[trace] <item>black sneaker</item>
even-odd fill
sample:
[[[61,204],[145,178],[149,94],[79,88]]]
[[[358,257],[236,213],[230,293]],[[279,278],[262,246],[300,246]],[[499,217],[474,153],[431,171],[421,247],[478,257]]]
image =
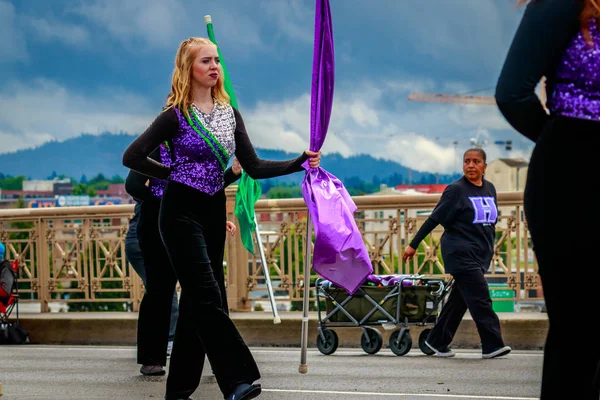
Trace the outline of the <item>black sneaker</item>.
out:
[[[146,376],[160,376],[165,375],[166,372],[161,365],[143,365],[140,369],[140,373]]]
[[[505,346],[489,353],[486,353],[482,354],[482,358],[487,359],[489,359],[504,356],[510,353],[512,349],[511,348],[510,346]]]
[[[433,352],[434,351],[437,356],[442,357],[447,357],[445,358],[453,357],[456,355],[455,354],[450,348],[446,347],[439,349],[439,350],[435,348],[430,344],[426,341],[425,342],[426,346],[430,348]]]

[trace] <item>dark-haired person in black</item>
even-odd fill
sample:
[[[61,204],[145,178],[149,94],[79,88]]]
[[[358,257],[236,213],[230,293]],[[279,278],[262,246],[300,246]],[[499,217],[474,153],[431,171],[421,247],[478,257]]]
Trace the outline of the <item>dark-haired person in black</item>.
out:
[[[600,347],[596,345],[592,325],[581,327],[584,333],[575,352],[564,340],[571,335],[572,321],[593,322],[596,315],[597,293],[585,283],[600,281],[600,270],[585,245],[576,247],[571,237],[593,239],[595,220],[595,198],[589,172],[595,170],[600,144],[600,2],[596,0],[519,0],[526,8],[509,50],[496,86],[496,103],[507,121],[520,133],[536,144],[530,159],[524,195],[524,210],[542,283],[549,324],[545,345],[541,392],[541,399],[599,400],[600,396]],[[534,90],[542,77],[546,77],[546,110]],[[582,277],[579,285],[567,284],[565,278],[575,272]]]
[[[423,224],[409,245],[405,248],[403,256],[404,261],[411,261],[421,241],[440,224],[445,228],[440,242],[445,272],[451,274],[454,279],[454,285],[436,323],[429,334],[425,343],[437,356],[452,358],[455,354],[449,347],[464,315],[468,309],[476,325],[481,341],[483,358],[493,358],[507,355],[512,349],[503,342],[499,320],[493,308],[485,273],[489,269],[494,253],[495,230],[498,214],[495,186],[484,178],[486,167],[486,154],[482,148],[471,148],[463,154],[463,177],[447,186],[432,213]]]
[[[125,181],[125,189],[136,201],[136,212],[129,226],[134,228],[136,236],[132,237],[129,232],[126,241],[127,256],[144,282],[145,292],[140,307],[137,330],[137,362],[141,365],[140,373],[149,376],[165,375],[166,358],[170,356],[179,313],[179,307],[176,289],[177,279],[159,231],[159,212],[166,181],[147,177],[131,169]],[[212,262],[214,276],[220,289],[221,299],[224,309],[228,311],[223,264],[223,254],[219,257],[214,256]],[[171,156],[166,144],[161,144],[148,157],[167,166],[171,164]],[[227,186],[237,180],[241,174],[241,166],[235,157],[232,164],[224,173],[224,185]],[[237,228],[228,220],[225,229],[233,234]]]

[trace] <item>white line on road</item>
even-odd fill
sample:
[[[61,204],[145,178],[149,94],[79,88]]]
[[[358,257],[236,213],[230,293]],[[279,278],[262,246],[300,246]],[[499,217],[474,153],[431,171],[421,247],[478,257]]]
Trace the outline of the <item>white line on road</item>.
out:
[[[61,350],[59,351],[72,350],[99,351],[105,352],[108,351],[124,351],[128,352],[135,351],[136,346],[89,346],[83,345],[79,346],[59,345],[25,345],[27,346],[12,347],[13,350],[25,350],[29,349],[46,350]],[[251,353],[278,354],[292,354],[300,351],[300,348],[279,348],[275,349],[251,347]],[[337,355],[354,356],[367,356],[367,354],[360,350],[346,349],[339,349],[332,355],[326,357],[334,357]],[[481,358],[480,350],[472,349],[461,350],[455,351],[458,357],[471,358]],[[508,357],[543,357],[543,351],[539,350],[528,350],[527,353],[522,353],[513,351]],[[308,352],[317,355],[322,355],[317,349],[308,349]],[[409,356],[416,354],[423,356],[419,350],[414,350],[406,355]],[[380,356],[398,357],[390,353],[391,354],[380,354]]]
[[[433,394],[423,394],[401,393],[387,393],[365,392],[334,391],[310,390],[274,389],[267,389],[263,388],[262,391],[267,392],[294,393],[329,394],[329,395],[336,394],[342,395],[365,396],[394,397],[410,396],[411,397],[436,398],[443,398],[450,399],[454,398],[471,399],[500,400],[536,400],[536,398],[528,397],[517,397],[495,396],[464,395]]]

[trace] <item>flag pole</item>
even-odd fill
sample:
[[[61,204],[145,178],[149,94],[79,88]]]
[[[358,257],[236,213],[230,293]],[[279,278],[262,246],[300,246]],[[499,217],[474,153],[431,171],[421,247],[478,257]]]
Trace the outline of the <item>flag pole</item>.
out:
[[[302,334],[301,339],[301,358],[298,372],[305,375],[308,371],[307,354],[308,321],[309,322],[308,314],[310,294],[310,272],[312,263],[311,261],[312,239],[312,222],[310,212],[308,212],[307,215],[305,248],[304,261],[303,296]]]
[[[263,270],[267,284],[268,292],[273,313],[273,320],[274,324],[280,324],[281,320],[278,314],[269,273],[269,269],[267,264],[266,259],[260,238],[260,233],[256,217],[256,213],[254,213],[255,231]],[[224,85],[227,92],[230,96],[230,102],[232,106],[236,108],[238,107],[234,92],[228,74],[223,57],[220,57],[220,61],[225,79]],[[216,40],[214,36],[214,32],[211,15],[204,15],[204,21],[207,27],[207,32],[210,40],[216,45]],[[219,56],[221,56],[219,48],[218,50]]]
[[[255,212],[254,216],[256,240],[259,251],[261,262],[262,267],[267,285],[268,293],[273,314],[273,324],[280,324],[281,320],[278,314],[278,311],[276,306],[274,294],[270,277],[270,273],[268,264],[267,264],[262,243],[260,236],[260,232]]]

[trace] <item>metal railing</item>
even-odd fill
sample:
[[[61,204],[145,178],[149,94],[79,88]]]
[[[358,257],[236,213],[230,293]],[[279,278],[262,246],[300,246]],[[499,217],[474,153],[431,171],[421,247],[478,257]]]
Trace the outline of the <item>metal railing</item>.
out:
[[[63,302],[79,309],[100,309],[103,304],[124,304],[123,310],[137,311],[145,288],[125,256],[125,240],[129,219],[133,214],[133,205],[101,206],[0,210],[0,241],[6,245],[7,259],[19,259],[19,291],[22,302],[40,302],[42,312],[48,312],[50,302]],[[411,262],[403,263],[402,251],[439,200],[440,195],[419,195],[353,196],[358,209],[355,218],[368,250],[376,274],[423,274],[429,276],[445,276],[439,245],[442,229],[438,228],[424,241]],[[293,199],[259,200],[256,205],[267,266],[278,299],[294,302],[302,300],[303,282],[303,251],[306,239],[306,206],[303,198]],[[518,303],[544,302],[522,209],[522,192],[500,192],[497,197],[500,211],[493,263],[488,276],[489,283],[501,284],[514,291],[514,296],[501,299]],[[238,235],[228,236],[225,249],[227,293],[232,311],[250,311],[252,302],[266,294],[265,275],[258,254],[254,256],[244,248]],[[227,211],[229,219],[235,221],[234,208],[236,185],[227,189]],[[319,276],[313,275],[311,282]]]

